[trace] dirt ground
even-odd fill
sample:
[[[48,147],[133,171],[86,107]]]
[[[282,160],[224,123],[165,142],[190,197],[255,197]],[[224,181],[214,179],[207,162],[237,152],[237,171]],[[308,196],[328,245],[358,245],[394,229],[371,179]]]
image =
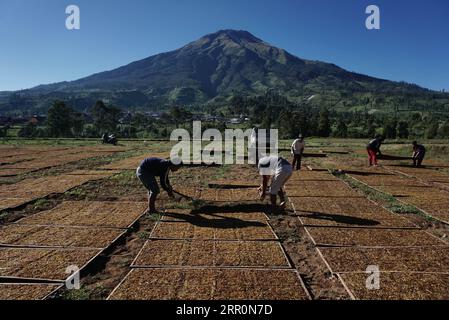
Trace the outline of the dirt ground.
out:
[[[283,246],[292,264],[296,268],[303,278],[305,285],[313,299],[332,300],[349,299],[348,294],[339,280],[332,275],[316,250],[309,236],[306,234],[297,217],[286,215],[270,215],[270,223],[278,235]]]
[[[296,268],[303,278],[307,288],[314,299],[348,299],[348,295],[342,285],[336,277],[332,276],[301,225],[298,218],[289,214],[294,213],[290,210],[285,214],[274,213],[267,206],[242,204],[233,203],[232,205],[208,203],[196,203],[183,199],[178,202],[172,202],[162,195],[160,204],[166,209],[181,208],[194,208],[199,212],[210,210],[210,206],[229,207],[225,210],[248,208],[255,208],[250,210],[263,210],[269,216],[271,225],[278,236],[291,263]],[[102,256],[101,263],[83,278],[83,289],[77,294],[81,297],[74,297],[72,292],[61,292],[60,297],[73,299],[74,298],[105,299],[129,271],[129,266],[144,244],[155,223],[160,218],[157,216],[145,216],[138,222],[134,228],[121,243],[117,245],[106,254]],[[120,184],[114,183],[115,180],[90,183],[65,196],[65,200],[77,200],[84,199],[86,194],[89,199],[124,201],[145,199],[145,192],[130,171],[120,175]],[[250,179],[259,179],[257,172],[251,167],[239,166],[216,169],[208,168],[195,168],[181,171],[173,175],[172,184],[180,190],[194,186],[207,186],[210,182],[224,177],[228,180],[245,178]]]
[[[300,274],[308,291],[313,299],[331,300],[350,299],[349,295],[339,278],[331,273],[291,206],[284,212],[275,211],[264,203],[255,201],[247,202],[210,202],[179,197],[169,199],[166,194],[161,194],[158,203],[160,211],[175,209],[187,210],[198,213],[205,212],[263,212],[270,218],[269,223],[276,234],[291,264]],[[53,298],[58,299],[85,300],[90,299],[100,300],[106,299],[130,271],[130,266],[147,240],[156,223],[162,216],[158,214],[145,214],[133,225],[121,239],[113,244],[91,263],[82,273],[82,290],[59,290]],[[53,194],[13,210],[5,210],[0,213],[0,225],[8,224],[31,215],[54,208],[65,201],[147,201],[146,191],[136,177],[134,170],[125,170],[108,178],[89,182],[61,194]],[[224,181],[243,181],[251,184],[261,181],[255,166],[243,165],[228,166],[210,167],[204,166],[184,168],[170,177],[172,185],[182,194],[187,194],[195,189],[208,189],[210,184],[219,184]],[[359,194],[412,221],[415,225],[439,238],[447,241],[449,234],[448,225],[426,216],[413,206],[405,206],[394,198],[352,181],[349,177],[337,175],[338,181],[343,181]],[[305,166],[334,170],[343,167],[361,168],[366,164],[361,141],[352,141],[348,145],[341,142],[335,144],[315,143],[310,149],[311,154],[328,150],[326,158],[310,158],[305,161]],[[142,152],[143,148],[139,146],[126,151],[110,155],[104,155],[13,177],[0,177],[0,184],[12,184],[27,179],[65,174],[74,170],[93,170],[110,163],[134,156]],[[388,146],[387,150],[403,155],[405,146]],[[167,151],[168,145],[159,144],[154,148],[155,152]],[[284,154],[289,159],[288,152]]]

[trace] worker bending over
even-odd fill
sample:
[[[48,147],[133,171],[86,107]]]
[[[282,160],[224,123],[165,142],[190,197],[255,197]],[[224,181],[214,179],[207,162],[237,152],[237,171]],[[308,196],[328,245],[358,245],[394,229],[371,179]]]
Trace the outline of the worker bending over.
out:
[[[267,156],[260,159],[258,164],[259,172],[262,177],[262,184],[259,189],[260,199],[264,200],[269,191],[271,204],[276,208],[277,202],[277,195],[279,195],[280,201],[280,208],[285,209],[286,204],[284,191],[283,189],[285,184],[289,180],[292,175],[293,170],[291,165],[288,161],[281,157],[273,156]],[[271,183],[268,191],[268,183],[271,177]]]
[[[367,146],[367,150],[369,159],[369,165],[371,166],[375,166],[379,165],[377,160],[379,155],[381,155],[381,151],[380,148],[384,140],[384,138],[380,135],[376,135],[374,139],[369,142]]]
[[[137,170],[136,175],[148,191],[148,213],[156,213],[157,211],[155,207],[157,197],[160,192],[159,186],[157,182],[156,177],[160,178],[161,187],[167,192],[170,197],[174,197],[173,189],[170,184],[169,179],[169,175],[170,171],[176,172],[182,165],[182,161],[173,161],[152,157],[143,160]]]

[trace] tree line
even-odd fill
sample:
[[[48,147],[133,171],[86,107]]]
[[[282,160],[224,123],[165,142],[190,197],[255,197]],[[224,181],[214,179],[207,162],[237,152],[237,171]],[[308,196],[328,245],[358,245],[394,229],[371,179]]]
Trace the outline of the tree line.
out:
[[[107,106],[101,101],[96,102],[94,106],[90,108],[90,115],[92,119],[92,124],[88,124],[84,114],[76,111],[72,108],[62,101],[55,101],[48,111],[45,126],[39,126],[30,122],[26,126],[22,127],[18,133],[18,137],[63,137],[67,138],[82,137],[97,137],[103,133],[115,132],[119,123],[119,119],[121,112],[119,108],[112,106]]]
[[[209,105],[201,107],[202,112],[216,116],[219,120],[203,123],[203,129],[216,128],[222,131],[231,126],[226,120],[231,117],[242,117],[250,119],[237,126],[243,129],[256,127],[269,129],[274,128],[279,129],[279,138],[284,139],[291,139],[300,134],[307,136],[349,138],[370,138],[380,133],[389,139],[404,139],[413,138],[420,139],[449,138],[449,119],[437,114],[414,112],[405,114],[391,113],[345,112],[338,111],[325,107],[312,107],[307,104],[293,104],[285,97],[270,93],[263,96],[255,97],[246,97],[236,96],[225,106],[218,106]],[[139,112],[128,114],[123,122],[124,114],[120,108],[106,104],[102,101],[97,101],[89,110],[89,121],[86,120],[86,115],[76,111],[62,101],[56,101],[48,111],[45,124],[37,126],[31,123],[21,128],[18,134],[21,137],[99,137],[105,133],[113,133],[122,138],[158,138],[165,139],[169,138],[171,130],[180,127],[190,130],[194,115],[187,109],[180,106],[173,106],[164,112],[156,119]]]

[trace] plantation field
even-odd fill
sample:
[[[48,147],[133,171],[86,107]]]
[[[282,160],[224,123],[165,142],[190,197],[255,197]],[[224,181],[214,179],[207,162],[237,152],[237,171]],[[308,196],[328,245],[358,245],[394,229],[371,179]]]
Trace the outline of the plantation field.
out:
[[[258,190],[261,180],[255,166],[249,164],[214,166],[199,165],[187,166],[169,176],[176,193],[172,199],[163,191],[157,201],[158,214],[147,214],[147,192],[135,175],[136,168],[145,157],[154,156],[168,158],[173,143],[160,141],[125,141],[115,148],[81,140],[3,141],[0,145],[0,299],[17,300],[65,299],[70,300],[177,299],[244,300],[415,299],[449,299],[449,152],[445,141],[427,142],[428,155],[423,168],[412,168],[406,157],[411,155],[411,147],[403,141],[388,142],[382,149],[387,156],[378,167],[367,167],[365,141],[353,139],[309,139],[302,170],[294,173],[286,185],[287,207],[284,211],[273,208],[268,201],[259,199]],[[81,289],[66,289],[65,282],[70,276],[69,267],[76,267],[81,273]],[[367,267],[378,268],[380,289],[367,289]],[[280,141],[281,148],[288,149],[288,141]],[[280,153],[291,161],[288,150]]]

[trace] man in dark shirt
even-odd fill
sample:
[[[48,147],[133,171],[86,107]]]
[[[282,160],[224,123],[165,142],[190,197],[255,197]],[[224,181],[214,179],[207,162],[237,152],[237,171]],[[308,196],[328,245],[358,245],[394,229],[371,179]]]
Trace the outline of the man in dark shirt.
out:
[[[413,156],[412,154],[413,162],[413,166],[418,167],[420,167],[421,166],[425,156],[426,152],[426,148],[422,145],[418,144],[417,140],[412,142],[413,150]]]
[[[369,158],[369,165],[372,166],[377,166],[378,164],[377,157],[382,154],[381,153],[380,148],[384,140],[384,138],[380,135],[376,135],[374,139],[369,142],[367,146],[367,150]]]
[[[161,186],[168,194],[170,197],[174,197],[173,189],[170,184],[168,176],[169,176],[170,171],[176,172],[183,164],[179,161],[174,161],[151,157],[143,160],[137,170],[136,174],[139,179],[149,192],[148,202],[149,206],[149,213],[156,213],[157,211],[155,207],[157,196],[160,192],[159,186],[156,180],[156,177],[159,177]]]

